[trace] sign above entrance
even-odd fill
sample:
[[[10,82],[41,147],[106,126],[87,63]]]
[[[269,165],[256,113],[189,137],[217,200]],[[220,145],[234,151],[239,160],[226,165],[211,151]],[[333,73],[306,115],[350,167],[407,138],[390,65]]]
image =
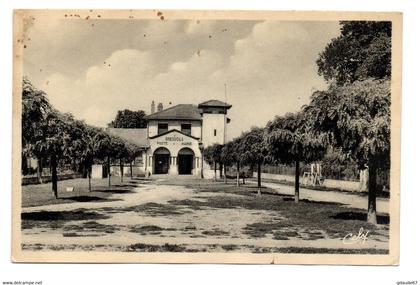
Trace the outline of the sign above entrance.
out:
[[[172,130],[164,134],[159,135],[161,136],[156,136],[153,138],[149,138],[153,140],[154,140],[157,145],[161,146],[176,145],[189,146],[193,145],[194,140],[195,141],[199,139],[183,133],[177,130]]]

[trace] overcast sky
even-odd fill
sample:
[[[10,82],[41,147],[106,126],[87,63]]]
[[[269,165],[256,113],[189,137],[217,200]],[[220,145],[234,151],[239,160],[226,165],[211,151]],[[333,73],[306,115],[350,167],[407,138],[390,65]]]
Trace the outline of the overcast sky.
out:
[[[227,101],[233,106],[228,115],[232,120],[228,127],[228,138],[236,137],[253,126],[263,126],[275,116],[299,110],[302,105],[308,103],[313,90],[326,88],[324,80],[317,75],[316,59],[328,42],[339,34],[338,22],[236,21],[129,20],[70,20],[49,19],[45,17],[36,20],[28,30],[28,43],[24,55],[24,73],[39,88],[47,92],[50,102],[60,111],[73,113],[75,117],[93,125],[104,127],[114,118],[119,109],[144,110],[149,114],[151,101],[162,102],[165,108],[171,104],[190,103],[196,104],[209,99],[224,99],[224,84],[227,83]]]

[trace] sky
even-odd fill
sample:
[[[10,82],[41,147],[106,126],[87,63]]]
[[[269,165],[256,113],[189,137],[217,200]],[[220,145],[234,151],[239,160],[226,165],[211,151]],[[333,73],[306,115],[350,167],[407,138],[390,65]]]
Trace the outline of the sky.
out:
[[[236,137],[253,126],[264,126],[277,115],[298,111],[303,104],[307,104],[313,91],[327,88],[324,79],[317,74],[316,59],[331,39],[339,35],[339,22],[305,21],[189,20],[135,20],[131,19],[87,20],[71,20],[43,17],[30,22],[26,36],[29,40],[24,51],[23,73],[31,80],[36,87],[45,91],[52,105],[62,112],[71,112],[75,117],[95,126],[106,127],[120,109],[143,110],[149,114],[152,100],[157,104],[161,102],[164,108],[178,104],[196,104],[211,99],[226,100],[233,106],[228,113],[231,121],[227,129],[229,139]]]

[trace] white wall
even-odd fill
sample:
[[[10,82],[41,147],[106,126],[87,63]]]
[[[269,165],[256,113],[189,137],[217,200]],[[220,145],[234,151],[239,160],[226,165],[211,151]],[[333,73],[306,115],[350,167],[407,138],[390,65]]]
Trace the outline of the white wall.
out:
[[[201,122],[199,121],[178,121],[170,120],[166,121],[162,120],[156,120],[154,121],[152,120],[148,122],[149,133],[148,134],[149,138],[158,134],[158,124],[168,124],[168,131],[173,130],[173,129],[181,131],[181,124],[191,124],[191,135],[195,137],[201,138]]]
[[[194,160],[193,175],[200,175],[201,171],[201,153],[199,147],[198,140],[182,134],[175,132],[149,140],[150,146],[147,151],[147,163],[145,167],[145,171],[153,174],[153,154],[156,149],[160,147],[164,147],[168,149],[171,157],[170,164],[169,174],[177,174],[177,165],[176,158],[178,155],[178,153],[181,149],[186,147],[191,149],[194,153]],[[197,162],[196,158],[198,158],[198,168],[197,166]]]
[[[226,114],[213,114],[203,113],[203,137],[202,139],[204,147],[217,143],[222,145],[224,142],[225,125],[224,123],[226,119]],[[216,136],[214,136],[214,131],[216,128]]]

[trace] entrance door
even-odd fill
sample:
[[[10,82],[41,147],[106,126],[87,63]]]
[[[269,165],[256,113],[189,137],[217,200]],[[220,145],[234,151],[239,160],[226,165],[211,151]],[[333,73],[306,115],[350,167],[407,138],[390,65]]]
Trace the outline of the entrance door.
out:
[[[178,156],[178,174],[183,175],[191,175],[192,173],[193,168],[194,164],[194,153],[191,149],[185,148],[184,148],[179,151]]]
[[[170,157],[170,153],[167,149],[163,148],[160,148],[155,151],[154,156],[154,174],[168,174],[169,169]]]
[[[192,174],[193,162],[193,155],[179,155],[178,158],[179,162],[178,169],[180,175],[188,175]]]

